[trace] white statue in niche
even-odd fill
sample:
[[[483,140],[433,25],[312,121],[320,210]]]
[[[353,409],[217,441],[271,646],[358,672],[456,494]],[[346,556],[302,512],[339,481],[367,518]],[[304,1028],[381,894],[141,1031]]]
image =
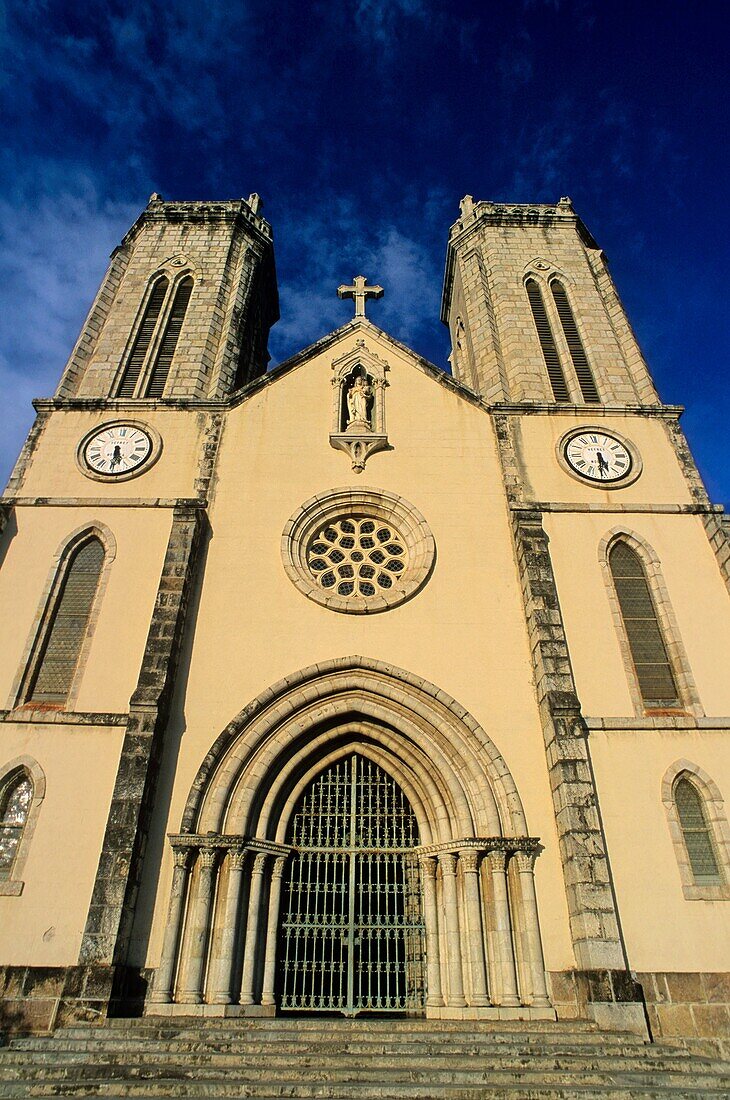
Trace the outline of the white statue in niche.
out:
[[[368,404],[373,395],[373,389],[363,374],[357,374],[347,392],[347,405],[349,417],[348,427],[354,423],[358,422],[370,427],[368,412]]]

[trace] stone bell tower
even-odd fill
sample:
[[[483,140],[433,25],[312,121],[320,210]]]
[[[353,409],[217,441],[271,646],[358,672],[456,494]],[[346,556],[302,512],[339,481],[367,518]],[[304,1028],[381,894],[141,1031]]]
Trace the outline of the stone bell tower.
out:
[[[452,368],[454,376],[492,403],[557,402],[564,404],[656,404],[658,400],[648,370],[612,281],[604,255],[566,197],[554,205],[520,205],[476,202],[468,195],[461,202],[461,216],[451,228],[448,245],[441,318],[450,328],[453,349]]]
[[[260,216],[261,200],[254,193],[246,200],[215,202],[166,202],[156,193],[114,252],[105,277],[68,362],[56,394],[57,398],[138,398],[154,397],[217,400],[267,371],[267,333],[279,317],[271,226]],[[183,318],[185,322],[185,344],[175,348]]]

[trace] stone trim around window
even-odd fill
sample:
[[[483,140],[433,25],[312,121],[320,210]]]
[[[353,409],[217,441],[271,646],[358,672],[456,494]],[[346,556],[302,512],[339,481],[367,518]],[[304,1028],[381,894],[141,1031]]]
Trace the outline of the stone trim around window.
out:
[[[101,521],[95,521],[78,528],[65,538],[55,554],[24,649],[19,668],[13,683],[7,707],[11,711],[29,702],[26,697],[40,658],[46,636],[50,626],[66,571],[66,564],[70,556],[83,541],[96,536],[104,546],[104,560],[85,635],[81,647],[71,689],[62,709],[73,711],[80,687],[81,680],[100,613],[112,563],[116,555],[116,541],[110,529]]]
[[[681,700],[681,707],[676,711],[662,713],[687,714],[698,718],[705,716],[663,576],[660,561],[652,547],[638,534],[623,527],[616,527],[607,533],[599,544],[599,561],[616,630],[636,717],[660,713],[646,708],[640,690],[627,635],[609,563],[609,552],[616,541],[623,540],[641,559],[663,637]]]
[[[390,609],[413,596],[427,580],[434,567],[436,550],[434,538],[424,518],[414,506],[399,496],[371,488],[359,489],[341,488],[309,499],[288,521],[282,534],[281,550],[284,569],[295,587],[308,598],[331,610],[345,613],[366,614]],[[389,591],[381,589],[371,596],[350,595],[342,596],[317,584],[307,562],[310,545],[316,534],[328,523],[351,516],[361,519],[372,518],[393,528],[407,549],[407,564],[402,574],[396,577]]]
[[[25,884],[22,878],[22,873],[27,859],[41,806],[46,792],[46,781],[44,772],[36,760],[30,756],[22,755],[4,765],[0,779],[0,790],[4,789],[7,783],[20,772],[27,773],[33,785],[33,797],[23,830],[18,849],[12,868],[12,877],[0,881],[0,896],[21,896]]]
[[[663,778],[661,789],[662,798],[675,851],[684,896],[686,900],[705,900],[709,901],[730,900],[730,829],[721,792],[710,776],[699,766],[685,759],[680,759],[670,766]],[[674,789],[677,779],[685,774],[701,797],[717,860],[723,882],[713,885],[699,885],[695,882],[674,797]]]

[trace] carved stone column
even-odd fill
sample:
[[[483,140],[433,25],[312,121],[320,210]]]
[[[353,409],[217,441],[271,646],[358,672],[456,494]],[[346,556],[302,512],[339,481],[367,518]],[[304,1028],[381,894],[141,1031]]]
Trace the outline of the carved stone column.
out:
[[[456,881],[456,856],[451,853],[440,853],[439,860],[442,871],[442,882],[445,918],[449,987],[447,1005],[451,1007],[466,1007],[464,994],[459,921]]]
[[[506,873],[507,855],[503,850],[490,850],[487,855],[491,875],[494,906],[493,920],[494,930],[493,934],[495,955],[498,962],[501,988],[493,991],[492,1000],[506,1007],[517,1007],[520,1003],[517,987],[517,982],[513,948]]]
[[[426,1005],[433,1007],[443,1006],[444,1002],[442,993],[438,922],[438,912],[436,894],[436,858],[422,855],[419,860],[422,873],[424,908],[424,915],[426,934],[427,994]]]
[[[190,846],[177,846],[173,848],[174,866],[167,923],[165,929],[160,963],[155,975],[153,991],[149,1002],[155,1004],[168,1003],[172,1001],[175,966],[181,928],[186,889],[190,851]]]
[[[179,1000],[183,1003],[202,1003],[202,986],[208,937],[211,902],[213,891],[217,853],[216,848],[202,848],[199,854],[200,867],[197,896],[192,917],[185,970],[184,987],[180,990]]]
[[[255,856],[251,872],[251,881],[249,897],[249,905],[244,950],[244,958],[240,998],[240,1005],[251,1005],[255,1003],[253,993],[256,960],[258,948],[259,922],[259,915],[265,862],[269,853],[261,852]]]
[[[237,920],[241,890],[243,869],[246,861],[247,853],[244,849],[231,849],[228,856],[228,880],[219,949],[219,954],[212,985],[210,1003],[225,1004],[231,1003],[232,964],[237,930]]]
[[[464,878],[464,894],[467,920],[471,981],[472,988],[469,1003],[474,1006],[485,1006],[490,1004],[487,989],[486,970],[479,876],[479,854],[470,848],[459,852],[459,858]]]
[[[264,972],[261,1005],[275,1005],[275,998],[274,994],[277,938],[282,879],[287,856],[277,856],[272,866],[266,941]]]
[[[526,953],[529,959],[531,990],[530,1003],[535,1006],[549,1006],[550,1002],[546,985],[544,961],[542,950],[533,870],[536,853],[532,851],[517,851],[514,856],[519,874],[521,899],[525,931],[525,943]]]

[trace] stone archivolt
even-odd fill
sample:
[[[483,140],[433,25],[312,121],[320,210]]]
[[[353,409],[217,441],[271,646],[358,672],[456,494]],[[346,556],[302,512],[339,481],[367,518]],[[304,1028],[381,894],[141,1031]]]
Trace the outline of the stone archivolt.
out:
[[[417,818],[422,843],[411,851],[420,864],[427,965],[426,1014],[436,1016],[498,1015],[508,1009],[522,1016],[553,1015],[547,995],[532,868],[540,843],[528,835],[522,805],[504,760],[480,726],[456,703],[432,685],[377,661],[350,658],[307,669],[275,686],[247,707],[222,733],[200,769],[190,793],[180,832],[169,838],[175,854],[170,906],[162,956],[147,1011],[177,1013],[190,1004],[220,1005],[220,1012],[263,1014],[275,1012],[275,974],[281,874],[292,849],[286,842],[288,822],[304,789],[325,768],[355,751],[383,768],[400,785]]]

